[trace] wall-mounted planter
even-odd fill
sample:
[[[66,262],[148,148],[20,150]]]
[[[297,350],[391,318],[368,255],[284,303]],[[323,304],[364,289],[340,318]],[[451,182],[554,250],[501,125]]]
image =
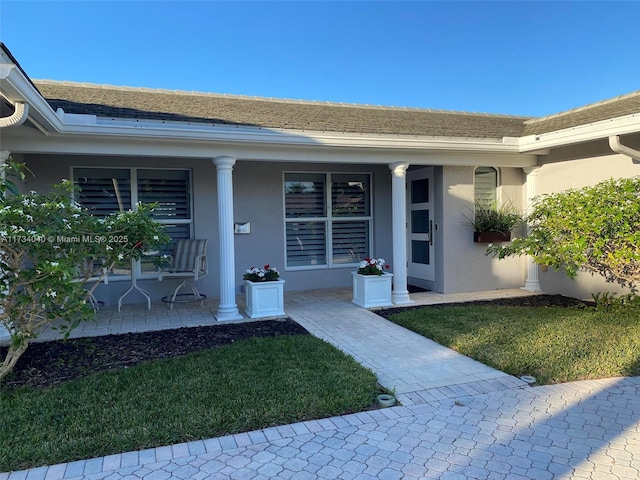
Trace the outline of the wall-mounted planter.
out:
[[[353,279],[353,298],[352,302],[362,307],[367,308],[388,306],[392,305],[391,295],[392,293],[392,280],[393,274],[385,273],[381,275],[362,275],[352,271]]]
[[[250,318],[258,318],[278,316],[285,316],[284,308],[283,291],[284,280],[257,282],[253,282],[245,280],[246,289],[245,294],[246,307],[245,312]]]
[[[474,242],[479,243],[490,243],[507,242],[511,240],[511,232],[490,231],[488,232],[474,232]]]

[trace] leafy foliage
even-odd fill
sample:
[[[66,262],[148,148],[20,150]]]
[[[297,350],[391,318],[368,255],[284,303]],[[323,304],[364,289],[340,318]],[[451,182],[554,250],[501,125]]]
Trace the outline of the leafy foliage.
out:
[[[509,245],[489,247],[488,252],[502,258],[513,255],[531,255],[538,264],[564,270],[570,278],[574,278],[580,269],[603,276],[608,282],[614,282],[633,289],[640,278],[640,177],[612,179],[581,189],[573,189],[537,198],[528,217],[530,227],[526,237],[514,239]]]
[[[499,205],[492,203],[481,202],[476,204],[471,215],[465,216],[467,223],[473,228],[475,232],[501,232],[506,233],[511,231],[523,221],[523,215],[510,203],[503,205]]]
[[[0,181],[0,238],[0,322],[9,332],[11,339],[9,351],[0,365],[0,379],[9,373],[32,339],[36,338],[43,327],[59,320],[59,329],[66,335],[82,321],[91,318],[93,311],[86,299],[116,262],[131,259],[139,259],[145,248],[156,248],[170,241],[163,227],[151,218],[152,205],[138,205],[137,211],[118,212],[104,218],[94,217],[72,201],[73,185],[68,180],[52,187],[51,193],[44,195],[33,191],[25,194],[18,193],[14,183],[6,179]],[[5,168],[4,172],[23,179],[22,166],[11,162]],[[83,286],[90,278],[94,280],[87,291]]]
[[[267,263],[263,268],[253,267],[247,269],[245,274],[243,275],[243,279],[248,281],[255,282],[277,281],[280,275],[276,267],[271,266]]]
[[[390,265],[386,263],[384,259],[380,258],[379,259],[366,257],[360,262],[357,273],[363,275],[375,275],[379,276],[383,274],[384,269],[391,269]]]

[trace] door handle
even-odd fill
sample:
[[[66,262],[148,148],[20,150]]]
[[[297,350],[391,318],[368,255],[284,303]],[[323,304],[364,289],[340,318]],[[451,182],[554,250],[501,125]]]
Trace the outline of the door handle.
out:
[[[433,246],[433,222],[431,219],[429,222],[429,242],[430,246]]]

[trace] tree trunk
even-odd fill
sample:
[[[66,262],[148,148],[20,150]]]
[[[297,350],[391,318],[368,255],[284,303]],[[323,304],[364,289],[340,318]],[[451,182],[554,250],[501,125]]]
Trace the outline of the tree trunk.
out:
[[[24,340],[20,345],[16,347],[12,345],[9,346],[7,353],[0,367],[0,380],[2,380],[6,375],[10,373],[18,360],[27,349],[29,342],[28,340]]]

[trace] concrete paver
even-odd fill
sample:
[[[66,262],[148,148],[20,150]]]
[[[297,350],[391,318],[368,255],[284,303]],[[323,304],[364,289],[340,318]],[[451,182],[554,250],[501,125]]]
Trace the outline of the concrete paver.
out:
[[[234,435],[224,442],[193,442],[203,452],[193,456],[191,443],[141,451],[136,465],[116,467],[115,457],[125,458],[127,454],[113,455],[104,459],[102,471],[96,472],[91,460],[49,467],[50,476],[42,469],[0,475],[1,479],[14,480],[20,478],[53,478],[70,480],[207,479],[325,478],[338,479],[390,478],[567,479],[575,478],[637,480],[640,476],[640,377],[577,382],[553,387],[513,388],[413,405],[347,415],[360,421],[345,422],[339,427],[334,423],[307,422],[260,431],[261,435]],[[597,432],[566,428],[574,419],[598,416],[606,427]]]
[[[287,299],[286,312],[310,331],[337,346],[377,372],[383,385],[396,388],[403,405],[222,437],[17,472],[0,473],[0,480],[35,479],[55,480],[254,479],[391,479],[410,478],[441,479],[600,479],[637,480],[640,476],[640,377],[605,379],[529,388],[518,379],[492,369],[419,337],[345,301],[345,292],[323,292],[322,300],[309,293]],[[420,303],[437,302],[436,296],[411,296]],[[439,369],[447,372],[449,383],[436,374]]]

